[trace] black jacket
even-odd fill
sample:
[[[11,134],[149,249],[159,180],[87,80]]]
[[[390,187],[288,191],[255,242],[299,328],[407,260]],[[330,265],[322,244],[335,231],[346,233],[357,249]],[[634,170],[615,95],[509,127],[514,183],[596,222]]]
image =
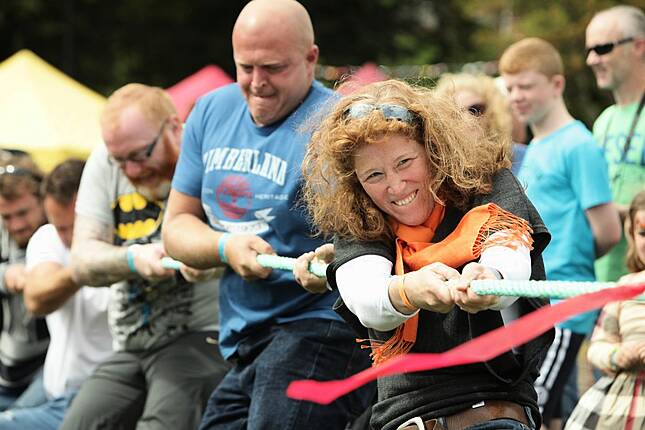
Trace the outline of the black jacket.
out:
[[[533,387],[541,363],[553,339],[553,329],[516,349],[516,354],[510,351],[487,362],[399,375],[382,378],[378,381],[379,399],[374,407],[371,424],[375,428],[387,430],[394,429],[404,421],[419,415],[425,420],[435,417],[449,415],[464,409],[482,400],[509,400],[531,407],[533,417],[539,427],[540,419],[536,393]],[[455,307],[451,312],[444,314],[422,310],[419,314],[419,328],[416,342],[411,352],[444,352],[503,325],[501,312],[491,310],[470,314]],[[533,229],[534,248],[531,253],[532,265],[531,279],[540,280],[546,279],[541,253],[550,240],[550,236],[539,215],[524,193],[520,185],[510,171],[504,169],[495,176],[492,193],[473,198],[470,206],[474,207],[491,202],[527,220]],[[336,258],[327,271],[328,281],[332,287],[336,287],[335,272],[342,264],[361,255],[376,254],[394,261],[394,246],[378,242],[361,242],[336,240]],[[360,337],[385,340],[392,336],[393,332],[380,332],[371,329],[366,330],[341,301],[336,306],[338,312],[358,331]],[[437,230],[433,241],[440,241],[453,231],[465,213],[455,208],[447,208],[444,218]],[[520,315],[525,315],[547,304],[546,300],[520,298],[514,305]]]

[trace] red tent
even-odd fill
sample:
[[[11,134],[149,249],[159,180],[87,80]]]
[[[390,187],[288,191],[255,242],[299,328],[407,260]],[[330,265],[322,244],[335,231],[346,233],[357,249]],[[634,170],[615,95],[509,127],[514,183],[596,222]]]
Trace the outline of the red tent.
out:
[[[213,65],[208,65],[192,75],[182,80],[168,89],[167,90],[176,105],[179,116],[182,121],[186,119],[196,100],[202,95],[216,88],[234,82],[221,68]]]
[[[361,87],[370,83],[382,81],[388,78],[379,68],[375,63],[366,63],[361,67],[342,84],[337,90],[342,94],[347,95]]]

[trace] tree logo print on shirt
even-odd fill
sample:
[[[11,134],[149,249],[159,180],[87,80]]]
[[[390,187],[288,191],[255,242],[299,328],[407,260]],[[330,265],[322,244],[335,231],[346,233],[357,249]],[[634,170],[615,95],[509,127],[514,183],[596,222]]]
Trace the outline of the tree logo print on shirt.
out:
[[[253,197],[248,180],[245,177],[237,175],[230,175],[223,180],[216,189],[216,201],[222,212],[225,216],[231,219],[241,219],[251,207]]]

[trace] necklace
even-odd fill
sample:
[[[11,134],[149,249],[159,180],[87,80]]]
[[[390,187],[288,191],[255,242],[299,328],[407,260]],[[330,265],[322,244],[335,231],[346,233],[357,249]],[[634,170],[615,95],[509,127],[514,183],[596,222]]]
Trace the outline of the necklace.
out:
[[[644,106],[645,104],[645,91],[641,98],[630,127],[623,149],[622,154],[618,163],[617,164],[621,165],[625,162],[631,143],[635,130],[637,124]],[[602,147],[604,153],[607,145],[608,136],[613,117],[613,114],[609,120],[607,124],[603,138],[603,142]],[[612,184],[618,179],[620,175],[618,172],[620,168],[617,168],[615,173],[612,177],[610,181]]]

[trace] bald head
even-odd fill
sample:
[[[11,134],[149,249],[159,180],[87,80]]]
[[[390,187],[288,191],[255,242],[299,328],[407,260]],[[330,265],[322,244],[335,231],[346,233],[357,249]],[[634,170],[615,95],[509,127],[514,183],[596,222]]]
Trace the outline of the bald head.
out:
[[[305,99],[313,83],[315,65],[318,57],[318,47],[313,43],[314,39],[312,24],[308,14],[302,5],[294,0],[254,0],[247,4],[240,14],[234,27],[232,39],[238,83],[249,108],[250,113],[256,125],[265,126],[278,122],[292,113]]]
[[[253,0],[245,6],[238,17],[233,30],[233,43],[237,37],[260,33],[282,33],[296,41],[304,50],[308,50],[314,43],[314,33],[311,20],[307,11],[300,3],[294,0]]]
[[[619,5],[599,12],[595,14],[588,27],[599,26],[603,26],[612,27],[622,37],[632,37],[645,38],[645,13],[639,7],[624,5]]]

